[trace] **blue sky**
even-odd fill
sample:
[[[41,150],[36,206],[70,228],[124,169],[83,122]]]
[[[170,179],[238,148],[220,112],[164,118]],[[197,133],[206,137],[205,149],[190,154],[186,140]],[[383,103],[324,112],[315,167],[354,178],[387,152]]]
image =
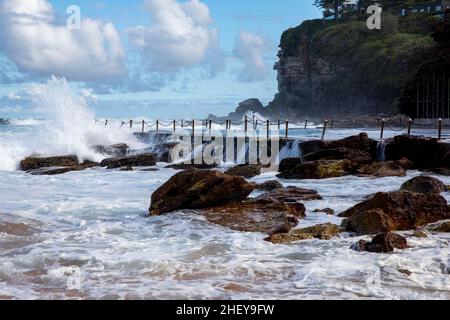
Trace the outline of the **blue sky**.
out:
[[[298,25],[302,20],[320,17],[321,13],[310,1],[239,0],[134,0],[130,1],[0,0],[0,117],[23,118],[34,116],[33,105],[29,101],[32,84],[45,82],[53,74],[66,77],[73,87],[80,90],[99,117],[145,117],[171,118],[175,115],[198,117],[203,117],[210,113],[223,115],[233,110],[238,102],[246,98],[257,97],[265,104],[277,93],[276,73],[272,68],[277,59],[278,44],[281,33],[287,28]],[[68,16],[65,11],[70,4],[81,7],[81,30],[66,30],[65,23]]]

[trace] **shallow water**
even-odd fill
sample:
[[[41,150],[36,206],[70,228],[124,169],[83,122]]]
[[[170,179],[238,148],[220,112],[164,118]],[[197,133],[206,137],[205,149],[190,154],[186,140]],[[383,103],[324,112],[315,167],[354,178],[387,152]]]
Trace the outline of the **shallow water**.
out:
[[[75,299],[79,298],[156,299],[244,299],[248,298],[307,299],[344,299],[385,298],[389,299],[450,298],[450,250],[448,246],[450,236],[442,234],[425,239],[408,239],[412,248],[389,255],[358,253],[348,248],[359,239],[345,236],[328,241],[312,240],[286,245],[275,245],[263,241],[264,234],[237,232],[210,224],[193,212],[181,212],[160,217],[145,218],[151,193],[177,171],[162,168],[156,172],[124,172],[94,169],[51,177],[33,176],[17,171],[0,173],[0,220],[29,225],[32,230],[24,235],[0,233],[0,296],[15,298]],[[340,223],[340,218],[310,212],[317,208],[331,207],[338,213],[355,204],[368,194],[397,189],[407,178],[388,178],[376,179],[346,177],[319,181],[282,181],[286,185],[294,185],[318,190],[324,197],[323,201],[306,201],[307,217],[299,223],[301,227],[326,222]],[[260,182],[274,177],[274,173],[267,173],[252,180]],[[413,273],[408,277],[397,270],[406,269]],[[441,177],[447,184],[450,179]],[[413,171],[410,176],[420,174]]]

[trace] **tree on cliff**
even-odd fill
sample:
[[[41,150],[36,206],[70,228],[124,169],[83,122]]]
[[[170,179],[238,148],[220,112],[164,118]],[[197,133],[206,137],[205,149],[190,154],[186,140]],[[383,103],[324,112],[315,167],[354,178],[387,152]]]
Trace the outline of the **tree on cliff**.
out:
[[[324,12],[328,12],[332,10],[334,14],[334,17],[336,21],[339,19],[340,12],[340,8],[344,2],[344,0],[315,0],[314,3],[315,6],[324,9]]]

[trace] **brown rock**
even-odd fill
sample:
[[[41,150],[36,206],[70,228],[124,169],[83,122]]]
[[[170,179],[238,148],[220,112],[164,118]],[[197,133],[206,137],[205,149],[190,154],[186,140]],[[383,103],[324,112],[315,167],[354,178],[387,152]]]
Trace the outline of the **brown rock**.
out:
[[[394,160],[399,160],[402,158],[406,158],[413,162],[413,169],[428,169],[442,167],[448,167],[444,160],[445,155],[450,151],[450,145],[444,143],[440,143],[437,138],[429,138],[417,136],[400,135],[385,141],[386,145],[385,150],[385,161]]]
[[[363,165],[357,169],[357,174],[361,176],[387,177],[391,176],[395,176],[402,177],[406,176],[406,170],[411,167],[410,161],[406,159],[396,161],[378,162],[374,162],[370,164]]]
[[[317,209],[312,212],[317,213],[325,213],[329,215],[334,215],[335,211],[333,209],[329,208],[324,208],[326,209]]]
[[[254,165],[248,164],[246,165],[238,165],[227,170],[226,174],[234,176],[241,176],[247,178],[252,178],[261,174],[261,165]]]
[[[412,236],[416,238],[427,238],[428,236],[428,234],[426,232],[422,231],[415,231]]]
[[[409,180],[402,185],[399,191],[406,191],[418,193],[440,193],[445,192],[447,188],[441,181],[435,178],[426,176],[419,176]]]
[[[111,158],[103,160],[100,165],[103,167],[107,167],[108,169],[112,169],[131,166],[132,167],[152,166],[156,165],[157,159],[157,155],[154,153],[144,153],[146,154],[141,154],[129,156],[122,158]]]
[[[303,162],[301,158],[288,158],[281,160],[281,161],[279,165],[279,172],[285,172],[289,171],[294,168],[298,165],[301,165]]]
[[[365,251],[375,253],[390,253],[394,251],[394,249],[407,249],[407,240],[403,237],[394,233],[388,232],[386,233],[381,233],[377,235],[373,238],[371,242],[368,242],[364,240],[361,240],[357,243],[350,248],[357,251]]]
[[[151,201],[150,214],[154,215],[158,215],[182,209],[193,209],[210,208],[236,202],[241,202],[255,189],[255,185],[247,182],[241,177],[236,177],[227,175],[218,171],[191,169],[185,171],[178,173],[152,194]]]
[[[321,150],[328,149],[336,149],[343,148],[362,151],[370,154],[374,155],[376,151],[377,141],[373,140],[368,137],[367,133],[361,133],[361,134],[344,138],[345,139],[330,141],[326,141],[316,140],[303,142],[301,146],[302,150],[305,155]]]
[[[288,233],[272,235],[264,240],[268,241],[276,244],[285,243],[302,240],[306,240],[315,238],[323,240],[329,240],[345,230],[337,226],[330,223],[313,226],[301,229],[293,229]]]
[[[258,199],[270,199],[270,201],[285,202],[295,202],[313,200],[322,200],[322,198],[316,190],[305,189],[291,186],[286,188],[278,188],[266,193],[259,196]]]
[[[124,157],[126,156],[127,151],[130,147],[126,144],[121,143],[121,144],[110,145],[108,146],[98,145],[93,147],[94,151],[98,153],[106,155],[117,158]]]
[[[282,233],[286,233],[298,224],[298,218],[304,217],[305,209],[304,205],[300,203],[288,203],[272,202],[269,200],[250,200],[245,202],[233,203],[219,207],[203,210],[203,214],[209,222],[223,226],[234,230],[246,232],[257,232],[264,233],[269,235]]]
[[[444,198],[438,194],[422,194],[407,192],[390,192],[388,193],[377,193],[371,198],[362,202],[340,214],[339,216],[349,218],[342,223],[348,231],[352,231],[358,234],[370,234],[398,230],[408,230],[441,220],[450,218],[450,208]]]
[[[343,176],[349,173],[351,168],[350,162],[347,160],[318,160],[320,161],[305,162],[297,165],[289,170],[283,171],[282,172],[280,168],[280,173],[277,177],[285,179],[323,179],[339,177]]]
[[[260,190],[271,191],[275,189],[283,188],[283,185],[279,182],[275,180],[270,180],[258,185],[257,184],[257,189]]]
[[[194,161],[178,163],[167,166],[167,168],[169,168],[177,170],[186,170],[194,168],[195,169],[205,170],[214,169],[218,167],[218,165],[216,164],[207,164],[202,161],[204,160],[194,160]]]
[[[51,167],[66,167],[77,166],[79,165],[78,158],[74,155],[68,155],[70,156],[47,157],[34,157],[34,156],[26,158],[20,162],[20,170],[25,171]]]
[[[446,221],[448,222],[444,222],[435,226],[431,226],[430,229],[430,231],[434,232],[449,233],[450,233],[450,221]]]
[[[313,152],[305,155],[304,158],[305,161],[328,160],[349,160],[353,164],[360,164],[369,163],[373,161],[373,156],[369,152],[361,150],[356,149],[342,148],[337,148],[335,149],[325,149]]]

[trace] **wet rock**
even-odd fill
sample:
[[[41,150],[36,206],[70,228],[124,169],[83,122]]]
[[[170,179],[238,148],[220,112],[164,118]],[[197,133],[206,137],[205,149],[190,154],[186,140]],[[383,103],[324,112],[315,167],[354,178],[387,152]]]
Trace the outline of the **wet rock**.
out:
[[[207,164],[202,160],[204,159],[196,159],[196,160],[188,162],[183,162],[170,165],[166,167],[169,168],[177,170],[185,170],[195,168],[193,169],[207,170],[214,169],[218,167],[217,163],[211,164]]]
[[[367,133],[361,133],[361,134],[344,138],[345,139],[330,141],[315,140],[303,142],[301,145],[302,150],[304,155],[307,156],[323,150],[336,150],[331,152],[342,151],[347,152],[347,156],[353,152],[353,155],[362,155],[367,156],[367,154],[371,155],[371,160],[375,157],[377,146],[377,142],[373,140],[368,137]],[[340,153],[336,153],[337,156]],[[347,158],[341,158],[344,159],[349,159]],[[360,153],[355,152],[359,151]]]
[[[316,238],[322,240],[329,240],[336,236],[340,233],[344,231],[344,229],[336,225],[329,223],[325,223],[327,224],[322,224],[300,229],[293,229],[288,233],[280,234],[276,234],[269,237],[264,240],[268,241],[276,244],[285,243],[302,240],[306,240]]]
[[[94,151],[97,153],[110,156],[116,158],[118,158],[125,157],[128,149],[130,147],[126,144],[120,143],[122,144],[109,145],[109,146],[98,145],[93,147]]]
[[[303,203],[283,203],[275,201],[255,199],[237,203],[232,203],[222,206],[204,210],[203,213],[207,220],[211,223],[217,224],[237,231],[248,232],[257,232],[270,235],[288,232],[298,224],[298,219],[304,217],[305,209]]]
[[[412,272],[406,269],[397,269],[397,271],[409,277],[410,276],[412,275]]]
[[[156,165],[157,159],[157,155],[153,153],[144,153],[146,154],[141,154],[129,156],[122,158],[111,158],[103,160],[100,164],[103,167],[107,167],[108,169],[112,169],[131,166],[132,167],[152,166]]]
[[[248,164],[246,165],[238,165],[227,170],[226,174],[234,176],[241,176],[247,178],[252,178],[261,174],[261,165],[256,165]]]
[[[358,251],[365,251],[375,253],[390,253],[394,251],[394,249],[407,249],[407,242],[406,238],[394,233],[388,232],[384,232],[386,233],[381,233],[377,235],[373,238],[371,242],[368,242],[364,240],[361,240],[352,246],[351,249]]]
[[[9,125],[10,123],[10,121],[9,120],[4,118],[0,118],[0,125]]]
[[[369,152],[361,150],[345,148],[338,148],[334,149],[325,149],[313,152],[305,155],[304,158],[305,161],[328,160],[349,160],[353,164],[360,164],[369,163],[373,161],[373,156]]]
[[[322,198],[318,192],[314,190],[306,189],[291,186],[286,188],[278,188],[271,191],[258,196],[258,199],[270,199],[271,201],[286,202],[294,202],[314,200],[322,200]]]
[[[315,161],[301,163],[290,169],[285,171],[280,170],[280,174],[277,177],[285,179],[323,179],[339,177],[344,176],[350,172],[351,168],[350,162],[347,160],[321,160]]]
[[[276,180],[270,180],[256,186],[257,189],[260,190],[271,191],[275,189],[283,188],[283,185],[279,182]]]
[[[324,208],[326,209],[317,209],[312,212],[317,213],[326,213],[328,215],[334,215],[335,211],[333,209],[329,208]]]
[[[29,236],[33,235],[38,232],[37,228],[28,224],[22,223],[4,222],[0,222],[0,233],[4,233],[9,235],[20,236]]]
[[[422,231],[415,231],[412,236],[416,238],[427,238],[428,236],[428,234],[426,232]]]
[[[403,158],[403,159],[396,161],[379,162],[375,162],[368,164],[362,166],[357,169],[357,174],[361,176],[386,177],[393,176],[402,177],[406,176],[406,172],[413,164],[407,159]]]
[[[413,169],[427,169],[443,167],[448,168],[449,164],[444,160],[445,156],[450,150],[450,144],[441,143],[435,138],[431,138],[416,136],[400,135],[386,140],[385,153],[385,157],[386,161],[393,160],[399,160],[402,158],[406,158],[413,162]]]
[[[450,169],[444,168],[433,168],[428,171],[438,175],[446,176],[450,176]]]
[[[123,167],[119,170],[122,171],[133,171],[134,170],[133,167],[129,166],[125,167]]]
[[[406,191],[418,193],[441,193],[447,190],[447,187],[439,180],[435,178],[426,176],[418,176],[407,181],[401,186],[400,191]]]
[[[399,230],[409,230],[441,220],[450,218],[450,208],[447,204],[446,200],[439,194],[421,194],[402,191],[402,192],[377,193],[372,197],[343,212],[339,216],[349,218],[343,221],[343,225],[347,231],[355,232],[360,235]]]
[[[439,225],[430,226],[429,230],[433,232],[450,233],[450,221],[448,221],[438,224]]]
[[[303,162],[301,158],[288,158],[281,160],[281,161],[279,165],[279,172],[287,172],[299,165],[301,165]]]
[[[209,208],[242,201],[255,189],[255,185],[247,182],[244,178],[227,175],[218,171],[189,169],[178,173],[152,194],[150,212],[151,215],[158,215],[182,209],[194,209]]]
[[[20,162],[20,169],[34,175],[56,175],[61,174],[72,171],[81,171],[90,168],[94,167],[99,166],[99,164],[91,161],[86,161],[82,163],[78,163],[78,158],[75,156],[60,156],[58,157],[28,157]]]
[[[79,164],[77,156],[73,155],[67,155],[69,156],[47,157],[42,157],[34,156],[26,158],[20,162],[20,170],[25,171],[43,168],[54,167],[65,167],[78,166]]]

